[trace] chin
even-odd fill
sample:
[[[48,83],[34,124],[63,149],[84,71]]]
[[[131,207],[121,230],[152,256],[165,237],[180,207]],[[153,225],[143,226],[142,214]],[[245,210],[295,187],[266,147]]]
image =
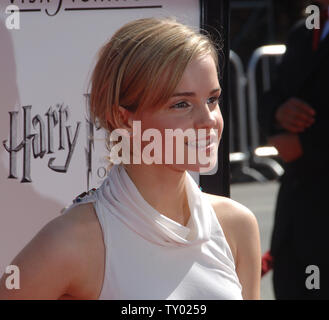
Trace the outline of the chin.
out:
[[[210,146],[212,147],[207,147],[207,150],[203,150],[199,153],[199,149],[197,153],[193,153],[198,156],[189,158],[188,155],[189,148],[187,146],[184,151],[184,155],[180,158],[175,152],[173,159],[184,159],[182,163],[179,164],[175,163],[171,164],[166,164],[176,170],[181,172],[186,171],[198,172],[202,175],[211,175],[216,174],[218,166],[218,148],[219,144],[217,143]]]
[[[192,166],[192,165],[187,166],[186,170],[199,173],[202,175],[212,175],[217,173],[218,167],[218,162],[216,161],[212,162],[211,162],[207,165],[197,164]]]
[[[217,157],[215,157],[210,159],[209,163],[205,164],[198,163],[194,164],[189,164],[188,162],[181,164],[176,164],[166,165],[168,166],[174,170],[182,172],[187,171],[197,172],[201,174],[202,175],[212,175],[217,173],[218,165]]]

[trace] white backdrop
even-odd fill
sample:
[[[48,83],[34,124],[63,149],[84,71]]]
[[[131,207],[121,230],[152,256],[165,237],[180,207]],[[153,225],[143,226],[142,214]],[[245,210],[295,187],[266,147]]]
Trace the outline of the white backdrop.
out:
[[[89,1],[57,0],[47,3],[37,0],[32,4],[13,1],[19,9],[19,29],[9,29],[7,26],[13,13],[5,13],[12,0],[1,0],[0,7],[0,250],[0,276],[17,254],[47,222],[59,215],[62,208],[71,203],[73,198],[89,188],[98,186],[104,176],[104,157],[106,153],[103,140],[97,140],[93,147],[88,141],[90,127],[87,118],[86,97],[88,80],[95,62],[96,54],[99,49],[119,27],[129,21],[144,17],[160,17],[175,16],[179,21],[198,28],[200,17],[199,0],[149,0]],[[21,146],[20,150],[8,152],[4,145],[9,149]],[[87,155],[91,156],[92,161],[88,165]],[[98,130],[96,138],[102,137]],[[18,178],[7,178],[10,174]],[[130,8],[139,6],[145,8]]]

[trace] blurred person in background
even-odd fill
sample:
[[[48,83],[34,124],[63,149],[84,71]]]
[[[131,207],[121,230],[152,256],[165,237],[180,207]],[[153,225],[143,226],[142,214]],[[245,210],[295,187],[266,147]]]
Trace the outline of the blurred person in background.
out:
[[[328,18],[329,0],[319,0],[312,3],[320,8],[320,29],[308,29],[306,25],[306,19],[297,23],[290,32],[286,46],[287,50],[278,68],[272,88],[262,97],[259,109],[259,121],[261,129],[266,136],[269,143],[277,148],[279,155],[284,162],[285,172],[281,180],[281,184],[277,200],[274,225],[272,236],[270,253],[273,260],[273,282],[276,299],[329,299],[329,241],[327,235],[327,228],[329,224],[328,202],[329,160],[329,127],[328,123],[329,115],[329,22]],[[311,268],[315,272],[309,272],[308,266],[316,266]]]

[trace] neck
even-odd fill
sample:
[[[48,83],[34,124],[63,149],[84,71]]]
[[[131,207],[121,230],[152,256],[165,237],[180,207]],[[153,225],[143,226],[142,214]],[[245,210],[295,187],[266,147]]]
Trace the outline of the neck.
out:
[[[157,211],[171,219],[185,226],[190,216],[190,215],[187,197],[185,189],[185,183],[186,171],[176,171],[173,169],[166,166],[138,164],[139,165],[130,164],[128,165],[124,165],[127,173],[145,200]]]

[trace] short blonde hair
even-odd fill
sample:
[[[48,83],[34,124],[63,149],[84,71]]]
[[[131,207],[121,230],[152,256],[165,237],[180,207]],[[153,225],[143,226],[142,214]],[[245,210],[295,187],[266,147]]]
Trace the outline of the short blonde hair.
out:
[[[133,112],[140,112],[148,108],[157,108],[166,103],[173,93],[179,82],[188,63],[195,57],[211,54],[218,69],[218,62],[216,46],[207,36],[195,31],[191,28],[178,22],[171,18],[145,18],[130,22],[120,28],[104,46],[99,51],[98,60],[91,76],[90,107],[91,115],[93,120],[98,120],[100,126],[104,128],[109,132],[120,127],[119,106],[122,106]]]

